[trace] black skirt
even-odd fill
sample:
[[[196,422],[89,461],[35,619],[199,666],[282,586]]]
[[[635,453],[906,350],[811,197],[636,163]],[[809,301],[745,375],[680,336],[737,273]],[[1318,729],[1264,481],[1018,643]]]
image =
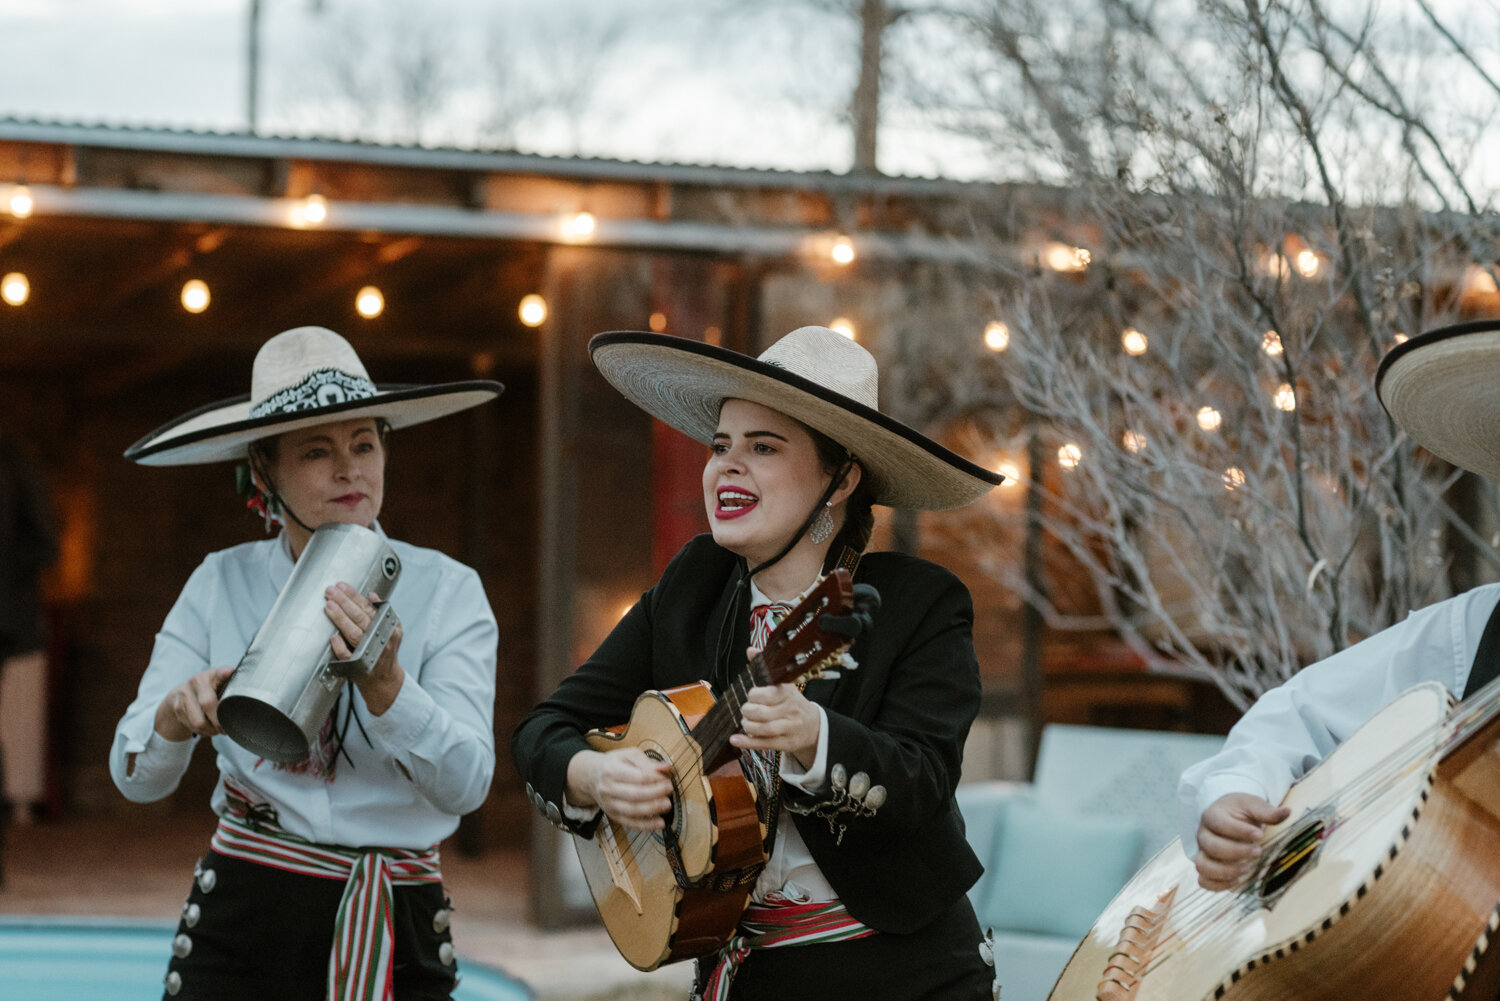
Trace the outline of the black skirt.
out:
[[[165,1001],[319,1001],[325,1000],[335,917],[344,889],[343,881],[293,873],[211,852],[202,859],[176,932],[163,995]],[[451,906],[440,883],[393,887],[394,981],[396,1001],[437,1001],[450,998],[457,976],[448,923]]]
[[[923,929],[908,935],[882,933],[847,941],[752,950],[735,975],[729,993],[730,1001],[947,1001],[992,1001],[994,972],[978,951],[982,936],[968,897],[963,898]],[[700,960],[699,985],[714,962]]]

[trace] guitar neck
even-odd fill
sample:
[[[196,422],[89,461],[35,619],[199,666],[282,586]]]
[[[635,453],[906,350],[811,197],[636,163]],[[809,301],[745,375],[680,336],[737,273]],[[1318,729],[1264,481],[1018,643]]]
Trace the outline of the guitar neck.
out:
[[[758,654],[737,674],[723,694],[693,728],[691,734],[700,747],[705,772],[710,772],[737,755],[738,751],[729,744],[729,737],[740,729],[742,721],[742,709],[752,687],[770,683],[762,657]]]

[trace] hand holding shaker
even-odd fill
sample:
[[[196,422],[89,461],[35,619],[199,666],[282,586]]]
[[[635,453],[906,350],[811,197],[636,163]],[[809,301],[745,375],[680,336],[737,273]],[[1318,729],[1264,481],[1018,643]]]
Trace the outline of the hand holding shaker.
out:
[[[387,599],[402,569],[397,555],[377,532],[352,524],[326,524],[313,533],[280,594],[221,693],[216,715],[227,736],[248,750],[273,762],[293,762],[305,757],[346,680],[362,678],[373,668],[398,621]],[[325,589],[343,580],[363,594],[378,594],[377,615],[348,661],[335,660],[329,643],[334,627],[325,612]]]

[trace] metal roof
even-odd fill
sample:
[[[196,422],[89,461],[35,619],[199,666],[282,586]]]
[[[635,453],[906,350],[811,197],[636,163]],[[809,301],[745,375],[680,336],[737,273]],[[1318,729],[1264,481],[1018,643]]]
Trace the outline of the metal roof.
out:
[[[269,163],[344,164],[367,168],[471,172],[476,176],[527,176],[571,183],[605,182],[696,187],[727,191],[804,193],[828,199],[968,201],[995,187],[956,181],[664,164],[410,146],[390,146],[350,141],[66,123],[0,118],[0,142],[157,155],[262,160]],[[559,236],[557,214],[449,202],[441,204],[375,198],[362,200],[333,199],[320,229],[532,241],[541,243],[586,242],[592,245],[779,257],[807,253],[807,241],[832,228],[803,220],[650,217],[636,213],[598,219],[596,232],[586,241],[568,241]],[[284,227],[296,200],[271,192],[178,190],[150,183],[143,187],[65,182],[27,182],[39,213],[83,217]],[[854,227],[849,234],[860,256],[870,260],[920,260],[985,263],[986,253],[966,234],[934,232],[924,227]]]
[[[969,196],[993,184],[949,179],[752,168],[541,155],[507,151],[381,144],[323,137],[278,136],[99,123],[76,123],[0,117],[0,141],[46,143],[199,155],[322,160],[383,166],[543,175],[575,180],[651,181],[736,187],[791,188],[836,193],[902,194],[932,197],[944,195]]]

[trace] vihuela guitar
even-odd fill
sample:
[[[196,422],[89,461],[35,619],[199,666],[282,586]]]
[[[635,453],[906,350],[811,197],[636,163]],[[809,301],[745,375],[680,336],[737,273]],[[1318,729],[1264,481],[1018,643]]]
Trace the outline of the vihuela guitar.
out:
[[[1050,996],[1053,1001],[1199,1001],[1205,999],[1441,1001],[1445,997],[1492,1001],[1500,984],[1500,948],[1489,948],[1500,922],[1500,691],[1496,682],[1459,704],[1436,682],[1419,685],[1402,694],[1299,780],[1282,800],[1291,815],[1264,833],[1258,867],[1240,886],[1214,893],[1198,887],[1195,869],[1176,840],[1146,864],[1108,906],[1068,962]]]
[[[834,569],[771,633],[764,649],[741,670],[718,701],[706,682],[640,695],[626,725],[591,731],[585,739],[600,752],[634,746],[671,765],[672,807],[664,831],[644,832],[626,828],[603,816],[591,837],[574,836],[575,845],[593,901],[618,951],[641,971],[716,951],[731,937],[753,889],[754,874],[764,862],[764,829],[757,816],[755,787],[743,777],[738,750],[727,741],[741,726],[741,709],[751,686],[801,681],[821,673],[830,676],[835,665],[853,666],[844,654],[853,641],[854,590],[848,570]]]

